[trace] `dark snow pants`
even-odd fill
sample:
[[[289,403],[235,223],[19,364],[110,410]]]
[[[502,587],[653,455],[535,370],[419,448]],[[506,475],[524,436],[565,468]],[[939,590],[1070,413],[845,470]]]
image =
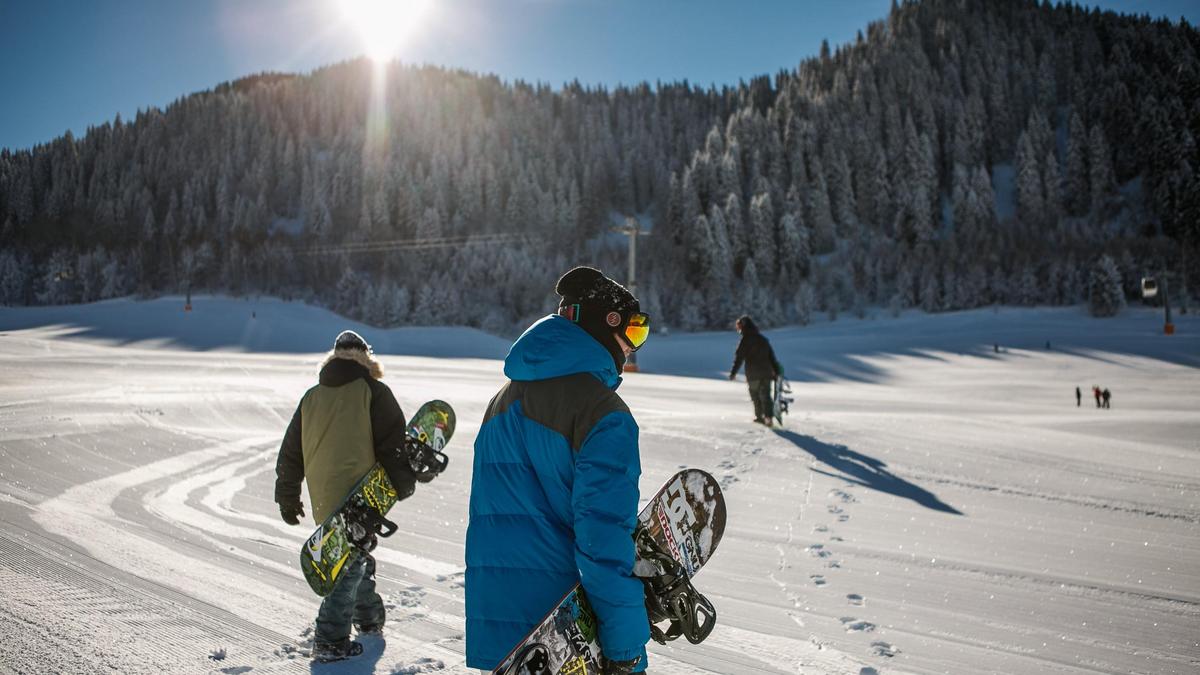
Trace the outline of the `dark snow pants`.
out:
[[[756,419],[765,420],[773,416],[773,393],[772,391],[773,379],[754,379],[752,380],[747,380],[750,396],[752,400]]]
[[[374,558],[369,555],[363,555],[345,571],[328,596],[324,598],[318,613],[314,638],[314,645],[340,645],[349,639],[352,623],[359,626],[382,626],[385,619],[385,610],[382,599],[376,591],[375,575],[376,567]]]

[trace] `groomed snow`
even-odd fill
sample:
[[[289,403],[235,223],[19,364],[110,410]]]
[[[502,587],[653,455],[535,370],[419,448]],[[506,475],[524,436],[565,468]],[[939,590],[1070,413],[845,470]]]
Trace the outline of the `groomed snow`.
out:
[[[1177,317],[1177,336],[1161,336],[1161,314],[1137,307],[1109,320],[1091,319],[1078,307],[854,319],[767,332],[794,383],[796,401],[784,430],[754,426],[744,384],[725,381],[737,337],[731,332],[653,337],[620,390],[641,424],[644,494],[682,465],[704,467],[722,480],[730,513],[726,539],[695,583],[718,608],[718,628],[705,644],[651,647],[653,673],[1193,673],[1200,664],[1200,320]],[[402,531],[379,546],[380,586],[390,611],[385,633],[356,661],[311,668],[318,673],[462,673],[462,564],[472,445],[484,407],[499,385],[507,340],[460,328],[373,329],[299,303],[199,296],[186,314],[180,297],[54,308],[0,308],[0,609],[7,635],[0,643],[0,671],[306,673],[309,626],[318,605],[296,566],[298,548],[313,525],[285,526],[271,501],[275,452],[287,421],[334,335],[344,327],[361,331],[383,356],[389,383],[408,412],[430,397],[448,399],[460,413],[450,469],[392,512]],[[1112,409],[1100,411],[1089,398],[1093,383],[1113,390]]]

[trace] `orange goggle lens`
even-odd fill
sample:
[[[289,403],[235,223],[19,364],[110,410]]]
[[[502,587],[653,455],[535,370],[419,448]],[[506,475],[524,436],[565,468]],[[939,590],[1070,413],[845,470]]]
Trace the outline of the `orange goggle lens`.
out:
[[[649,335],[649,326],[650,320],[648,315],[641,313],[634,314],[626,326],[624,334],[631,347],[636,350],[644,344]]]

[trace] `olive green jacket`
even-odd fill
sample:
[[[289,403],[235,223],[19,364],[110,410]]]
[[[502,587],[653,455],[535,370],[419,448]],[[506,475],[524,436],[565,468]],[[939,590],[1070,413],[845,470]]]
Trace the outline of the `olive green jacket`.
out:
[[[331,354],[320,371],[319,383],[306,392],[296,410],[281,445],[276,467],[275,501],[282,505],[300,503],[300,481],[306,481],[314,520],[319,523],[325,520],[376,462],[382,463],[402,500],[413,492],[415,480],[411,469],[398,451],[403,448],[406,424],[404,415],[391,390],[372,375],[382,375],[378,365],[364,352],[341,350]]]

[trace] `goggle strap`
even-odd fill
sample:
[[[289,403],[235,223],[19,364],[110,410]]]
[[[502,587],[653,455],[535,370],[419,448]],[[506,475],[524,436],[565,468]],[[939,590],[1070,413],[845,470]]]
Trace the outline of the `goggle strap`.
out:
[[[576,303],[574,304],[564,306],[559,309],[558,314],[575,323],[579,322],[581,313],[580,308],[580,304]]]

